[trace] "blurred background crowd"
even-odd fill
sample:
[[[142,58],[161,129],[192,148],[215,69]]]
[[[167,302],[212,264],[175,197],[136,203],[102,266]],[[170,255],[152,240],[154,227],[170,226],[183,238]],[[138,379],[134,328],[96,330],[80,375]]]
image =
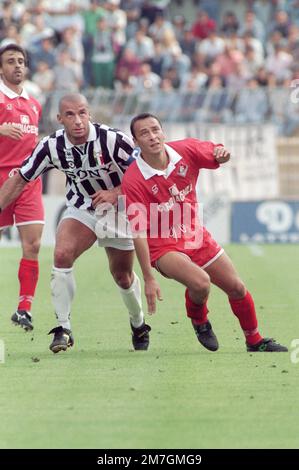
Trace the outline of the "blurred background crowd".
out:
[[[88,90],[89,96],[104,97],[115,115],[131,114],[145,110],[157,113],[163,120],[236,123],[274,122],[279,135],[292,136],[299,131],[299,94],[295,91],[299,83],[299,0],[151,0],[40,0],[0,0],[0,47],[12,42],[19,44],[27,50],[29,57],[29,73],[26,87],[46,106],[53,104],[53,96],[68,91]]]

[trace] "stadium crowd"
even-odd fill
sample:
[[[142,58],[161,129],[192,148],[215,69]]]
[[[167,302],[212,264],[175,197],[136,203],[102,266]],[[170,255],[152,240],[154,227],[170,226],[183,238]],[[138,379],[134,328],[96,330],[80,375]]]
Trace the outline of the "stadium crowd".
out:
[[[26,84],[30,92],[43,102],[45,97],[54,92],[76,91],[99,87],[114,90],[125,95],[151,93],[151,111],[163,113],[160,117],[164,120],[176,110],[182,120],[191,98],[197,111],[191,118],[201,122],[235,122],[240,123],[272,121],[277,125],[278,133],[282,135],[292,135],[299,125],[299,105],[290,99],[291,87],[299,83],[299,0],[208,0],[193,0],[189,2],[162,0],[41,0],[0,0],[0,47],[12,42],[22,45],[28,52],[30,75]],[[191,3],[197,13],[192,21],[181,14],[175,14],[175,4],[180,12],[184,3]]]

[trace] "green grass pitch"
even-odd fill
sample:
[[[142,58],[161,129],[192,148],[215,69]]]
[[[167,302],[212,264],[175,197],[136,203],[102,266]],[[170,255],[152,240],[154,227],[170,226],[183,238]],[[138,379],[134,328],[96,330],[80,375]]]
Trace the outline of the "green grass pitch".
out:
[[[50,338],[46,333],[56,324],[51,304],[49,285],[53,249],[43,248],[41,253],[40,278],[33,310],[35,330],[34,334],[26,333],[9,322],[15,307],[18,287],[17,276],[19,249],[1,247],[0,252],[1,273],[0,278],[1,294],[0,338],[5,344],[5,363],[0,364],[0,448],[93,448],[104,449],[197,448],[298,448],[298,387],[299,365],[291,362],[290,354],[246,353],[243,336],[223,293],[214,287],[209,300],[210,318],[220,343],[220,350],[215,353],[208,352],[198,343],[184,311],[183,287],[158,275],[164,299],[158,306],[158,314],[147,318],[152,328],[150,349],[146,352],[136,352],[132,350],[127,314],[108,271],[104,249],[93,248],[79,259],[75,268],[77,291],[73,307],[72,324],[76,346],[65,353],[53,354],[48,349]],[[261,332],[290,347],[292,339],[299,338],[298,291],[298,246],[265,246],[253,251],[249,247],[229,245],[226,249],[255,299]]]

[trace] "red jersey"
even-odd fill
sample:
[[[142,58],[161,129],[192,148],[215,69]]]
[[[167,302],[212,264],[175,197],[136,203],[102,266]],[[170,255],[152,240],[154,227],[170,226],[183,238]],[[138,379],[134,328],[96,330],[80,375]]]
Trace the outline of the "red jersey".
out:
[[[15,140],[5,136],[0,136],[0,171],[8,172],[15,168],[19,168],[24,160],[30,155],[37,144],[38,140],[38,124],[41,114],[41,106],[38,101],[28,95],[24,88],[21,95],[17,94],[9,88],[2,82],[0,82],[0,125],[7,124],[13,124],[19,127],[24,134],[21,140]]]
[[[169,160],[168,167],[163,171],[152,168],[140,157],[129,167],[124,176],[122,183],[122,189],[126,199],[127,212],[131,225],[133,234],[146,230],[151,259],[152,263],[168,251],[180,251],[189,254],[187,250],[199,250],[206,230],[200,226],[197,203],[196,186],[200,168],[215,169],[219,167],[213,154],[216,145],[211,142],[200,141],[196,139],[189,138],[179,141],[170,142],[165,145]],[[200,230],[201,236],[196,238]]]

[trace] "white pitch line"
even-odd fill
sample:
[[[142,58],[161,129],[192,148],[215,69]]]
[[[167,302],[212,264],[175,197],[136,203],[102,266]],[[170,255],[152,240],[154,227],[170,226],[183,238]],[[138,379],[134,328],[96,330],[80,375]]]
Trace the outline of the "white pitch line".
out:
[[[249,244],[248,247],[250,251],[253,256],[262,257],[260,256],[265,256],[265,252],[262,246],[257,244]]]

